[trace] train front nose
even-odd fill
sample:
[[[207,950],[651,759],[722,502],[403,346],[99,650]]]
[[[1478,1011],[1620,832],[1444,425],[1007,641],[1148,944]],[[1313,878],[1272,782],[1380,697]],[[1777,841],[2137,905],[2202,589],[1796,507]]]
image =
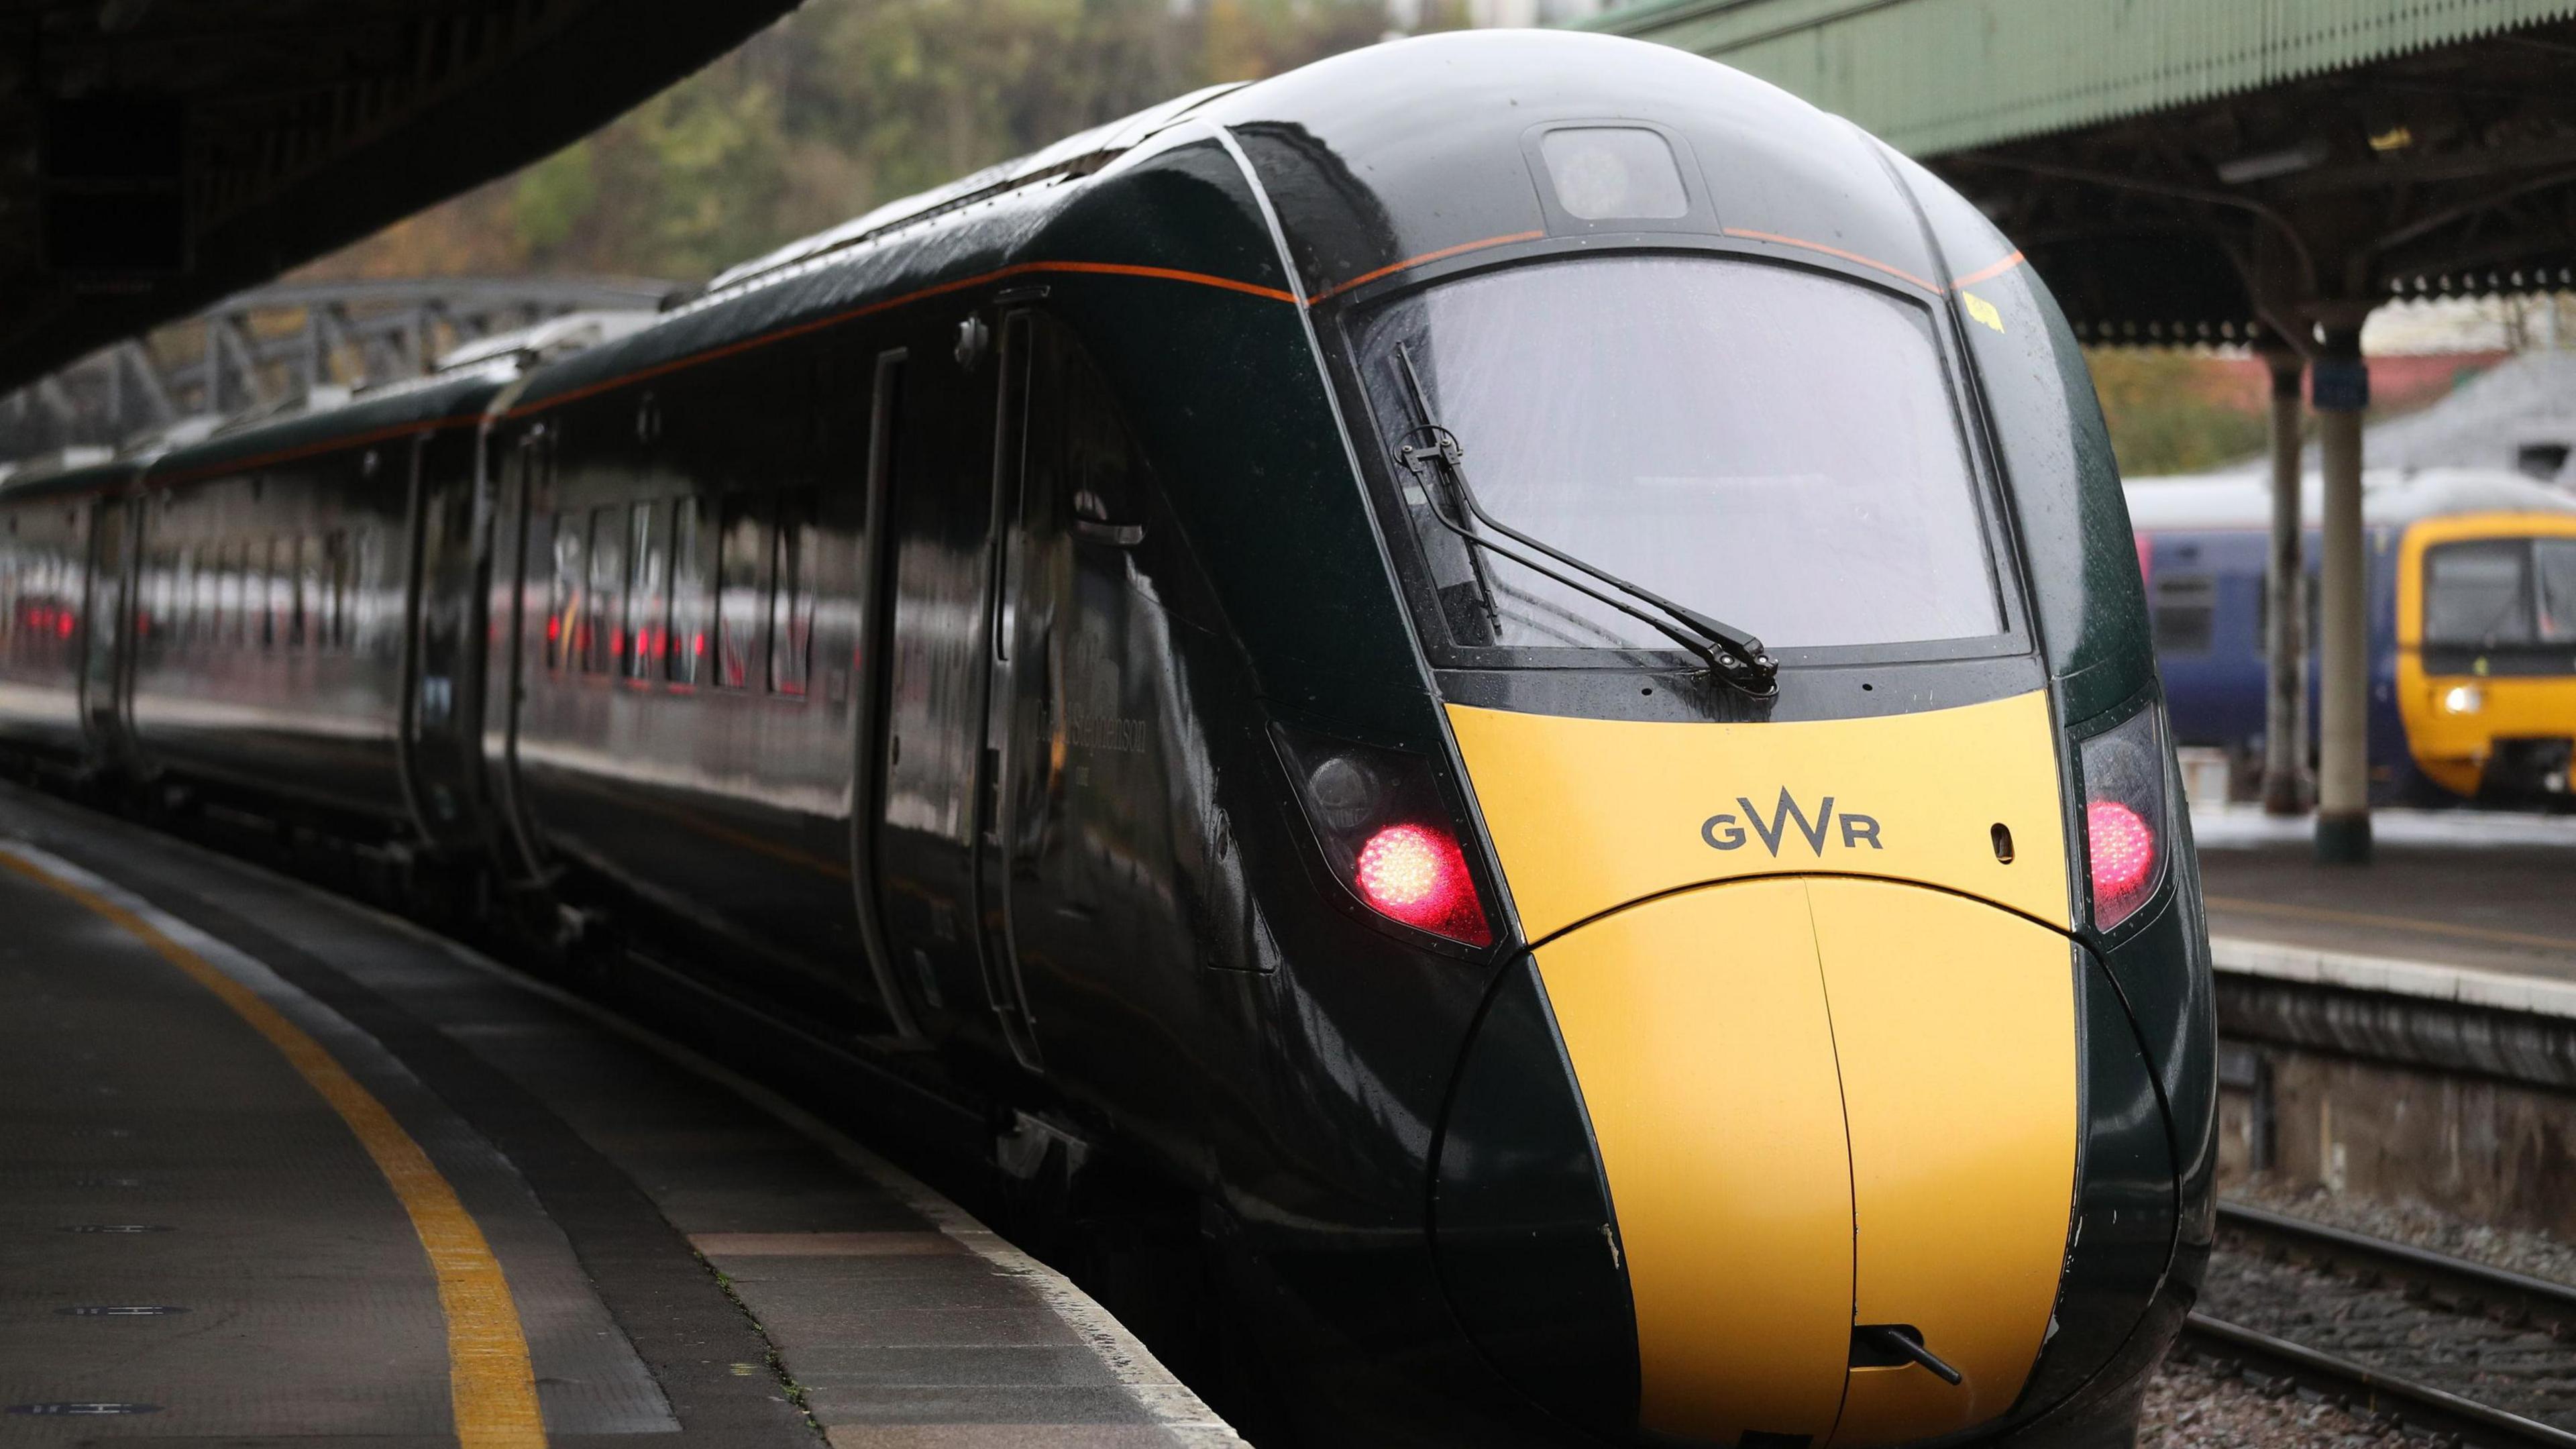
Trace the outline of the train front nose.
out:
[[[1825,870],[1770,868],[1585,909],[1553,899],[1525,842],[1515,869],[1516,802],[1483,785],[1492,739],[1460,735],[1517,898],[1546,916],[1571,913],[1506,980],[1462,1068],[1441,1166],[1437,1226],[1444,1273],[1469,1330],[1507,1370],[1580,1335],[1531,1317],[1611,1319],[1612,1264],[1624,1278],[1633,1356],[1570,1379],[1589,1396],[1555,1405],[1594,1424],[1701,1443],[1864,1446],[1937,1438],[1993,1421],[2013,1405],[2047,1337],[2067,1246],[2079,1128],[2074,946],[2064,934],[1966,892],[1920,855],[1835,861],[1800,840],[1794,851]],[[1569,1084],[1594,1154],[1582,1185],[1535,1102],[1548,1078]],[[2040,840],[2055,831],[2054,783],[2029,798],[1947,811],[1985,847],[1996,809],[2020,813],[2018,836]],[[1618,854],[1565,815],[1559,795],[1554,851]],[[1918,820],[1885,795],[1875,817],[1891,852]],[[1960,1378],[1956,1385],[1902,1353],[1894,1338],[1913,1339]],[[2035,863],[2062,892],[2063,855]],[[1585,1244],[1580,1216],[1587,1202],[1600,1220]],[[1605,886],[1597,858],[1575,869]]]

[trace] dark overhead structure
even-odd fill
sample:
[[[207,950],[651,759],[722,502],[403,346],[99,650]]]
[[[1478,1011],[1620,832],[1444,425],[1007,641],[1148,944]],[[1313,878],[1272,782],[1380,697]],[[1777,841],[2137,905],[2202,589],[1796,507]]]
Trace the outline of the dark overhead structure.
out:
[[[0,392],[29,381],[95,348],[204,306],[566,144],[729,48],[791,7],[787,0],[17,0],[0,4]]]
[[[2267,614],[2274,677],[2267,735],[2266,804],[2286,812],[2306,806],[2299,476],[2301,377],[2309,378],[2325,483],[2316,803],[2319,854],[2329,860],[2366,861],[2369,849],[2360,424],[2369,393],[2359,329],[2377,304],[2399,298],[2561,291],[2576,285],[2576,0],[1908,0],[1648,0],[1597,18],[1594,27],[1688,48],[1764,77],[1866,126],[1959,186],[2015,238],[2089,340],[2143,344],[2252,343],[2273,363],[2274,557]]]

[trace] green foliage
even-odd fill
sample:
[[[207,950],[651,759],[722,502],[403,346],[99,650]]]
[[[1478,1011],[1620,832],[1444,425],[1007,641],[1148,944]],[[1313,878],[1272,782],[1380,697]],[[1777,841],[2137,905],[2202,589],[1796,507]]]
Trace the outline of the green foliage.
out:
[[[526,169],[517,177],[511,193],[510,214],[518,235],[531,251],[540,253],[562,245],[597,205],[598,191],[590,144],[583,140]]]
[[[1216,81],[1256,79],[1380,38],[1383,0],[1201,0],[1185,9],[1168,0],[814,0],[750,42],[574,146],[488,187],[404,223],[317,268],[326,274],[540,270],[694,278],[902,196]]]
[[[2102,348],[2088,351],[2088,359],[2122,475],[2131,478],[2197,472],[2244,458],[2265,448],[2268,418],[2213,384],[2212,359],[2184,351]]]

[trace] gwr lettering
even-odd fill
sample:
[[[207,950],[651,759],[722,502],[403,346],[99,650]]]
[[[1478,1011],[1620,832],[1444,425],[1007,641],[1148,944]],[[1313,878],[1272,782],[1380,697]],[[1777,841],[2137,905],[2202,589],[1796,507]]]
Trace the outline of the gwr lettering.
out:
[[[1797,837],[1807,842],[1812,854],[1821,859],[1835,818],[1834,797],[1824,796],[1812,821],[1784,786],[1767,822],[1746,796],[1737,799],[1742,822],[1775,859],[1793,823]],[[1734,813],[1720,813],[1707,818],[1702,827],[1703,840],[1713,849],[1732,852],[1747,843],[1747,828]],[[1842,847],[1854,850],[1865,842],[1872,850],[1883,850],[1879,823],[1874,817],[1846,811],[1840,817]]]

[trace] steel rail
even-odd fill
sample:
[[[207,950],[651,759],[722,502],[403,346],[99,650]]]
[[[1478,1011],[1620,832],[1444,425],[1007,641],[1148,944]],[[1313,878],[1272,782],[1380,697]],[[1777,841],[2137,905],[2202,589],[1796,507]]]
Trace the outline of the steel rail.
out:
[[[2576,1332],[2576,1287],[2434,1251],[2241,1204],[2220,1203],[2218,1221],[2224,1230],[2293,1249],[2325,1266],[2364,1271],[2423,1285],[2444,1307],[2467,1315],[2492,1314],[2515,1326],[2526,1321],[2557,1326],[2561,1338]]]
[[[2357,1411],[2394,1416],[2416,1430],[2453,1436],[2462,1442],[2508,1449],[2549,1446],[2553,1449],[2576,1449],[2575,1434],[2443,1390],[2193,1311],[2187,1319],[2183,1340],[2214,1359],[2253,1364],[2275,1375],[2304,1384]]]
[[[2537,1445],[2576,1449],[2576,1434],[2415,1380],[2194,1311],[2187,1320],[2184,1341],[2213,1360],[2232,1361],[2309,1388],[2359,1411],[2392,1416],[2417,1429],[2503,1449]],[[2375,1275],[2422,1288],[2438,1309],[2469,1315],[2497,1314],[2510,1324],[2548,1322],[2562,1338],[2576,1328],[2576,1287],[2251,1206],[2223,1202],[2218,1209],[2220,1227],[2233,1235],[2290,1250],[2314,1266]]]

